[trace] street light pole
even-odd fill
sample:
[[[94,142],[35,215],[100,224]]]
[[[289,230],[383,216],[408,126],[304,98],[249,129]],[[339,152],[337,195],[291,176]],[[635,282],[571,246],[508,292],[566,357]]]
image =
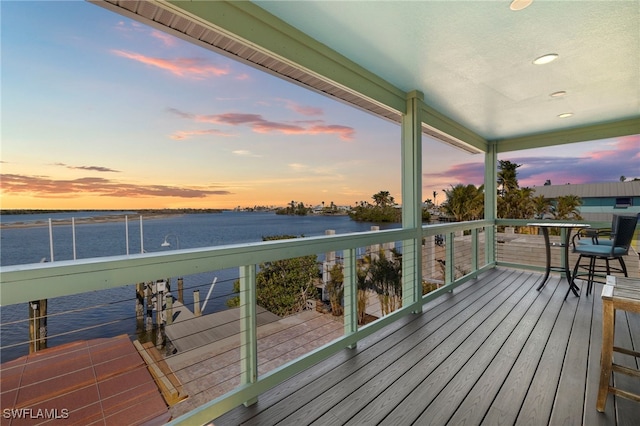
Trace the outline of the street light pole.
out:
[[[168,240],[169,237],[173,236],[176,240],[176,245],[178,250],[180,249],[179,244],[179,239],[177,235],[172,233],[168,233],[170,234],[165,235],[163,243],[162,242],[161,247],[170,247],[171,245]]]

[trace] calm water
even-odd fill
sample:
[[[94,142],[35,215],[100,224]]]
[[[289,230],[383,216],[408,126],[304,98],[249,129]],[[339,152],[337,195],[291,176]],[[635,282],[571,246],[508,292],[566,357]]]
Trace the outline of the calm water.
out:
[[[326,230],[333,229],[338,234],[370,230],[372,224],[355,222],[345,216],[284,216],[261,212],[225,212],[217,214],[192,214],[159,219],[144,219],[141,229],[139,216],[128,215],[128,227],[122,222],[75,224],[76,259],[127,254],[127,236],[129,253],[155,252],[187,248],[193,248],[262,241],[263,236],[283,235],[323,236]],[[115,336],[121,334],[136,334],[135,311],[135,291],[132,285],[118,288],[48,300],[48,333],[50,346],[76,340]],[[1,222],[42,222],[45,226],[1,230],[0,261],[1,266],[50,261],[50,252],[48,218],[53,220],[53,247],[54,261],[73,260],[73,231],[71,225],[55,225],[55,220],[61,219],[102,216],[105,212],[76,212],[51,214],[3,216]],[[226,308],[225,302],[231,296],[233,282],[238,276],[238,268],[184,277],[184,303],[192,308],[194,290],[199,290],[202,304],[214,279],[217,278],[216,285],[203,313],[208,314]],[[22,304],[0,307],[0,357],[3,362],[28,353],[28,347],[24,342],[28,340],[28,305]],[[381,225],[381,229],[399,227],[399,224]],[[171,247],[161,247],[166,235]],[[70,330],[87,327],[84,331],[67,334]],[[166,277],[149,277],[149,281]],[[96,328],[91,327],[98,323],[103,324]],[[171,282],[175,287],[175,277]]]

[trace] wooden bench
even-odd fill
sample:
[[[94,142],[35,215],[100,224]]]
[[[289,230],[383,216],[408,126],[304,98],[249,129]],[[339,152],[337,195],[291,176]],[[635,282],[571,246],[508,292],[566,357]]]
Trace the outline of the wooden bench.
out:
[[[640,395],[617,388],[610,384],[612,371],[640,378],[640,370],[621,366],[613,362],[613,351],[640,358],[640,352],[614,346],[615,311],[619,309],[630,312],[640,313],[640,280],[636,279],[608,276],[602,293],[603,309],[603,325],[600,380],[596,407],[599,412],[604,412],[608,393],[639,402],[640,402]]]

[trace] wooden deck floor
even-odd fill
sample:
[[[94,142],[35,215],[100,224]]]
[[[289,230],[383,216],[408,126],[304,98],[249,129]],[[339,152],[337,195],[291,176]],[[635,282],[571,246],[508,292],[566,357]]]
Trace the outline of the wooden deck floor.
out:
[[[534,289],[543,276],[537,273],[510,269],[495,269],[425,306],[422,314],[406,317],[361,341],[355,349],[346,349],[261,395],[257,403],[249,407],[239,407],[212,422],[216,425],[405,425],[497,425],[502,424],[561,425],[637,425],[640,419],[640,404],[609,395],[605,414],[595,410],[598,383],[601,336],[601,285],[589,297],[584,290],[580,298],[571,295],[563,302],[568,283],[553,275],[540,293]],[[616,345],[640,350],[640,316],[618,312],[616,320]],[[640,380],[614,376],[614,380],[628,390],[640,393]],[[637,368],[636,359],[616,354],[616,362]]]

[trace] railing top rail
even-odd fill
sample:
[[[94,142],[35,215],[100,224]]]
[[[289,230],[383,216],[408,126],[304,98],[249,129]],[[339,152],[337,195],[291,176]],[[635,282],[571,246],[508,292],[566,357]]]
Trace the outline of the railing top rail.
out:
[[[238,244],[224,246],[184,249],[167,252],[148,253],[8,266],[0,267],[0,306],[7,305],[116,287],[147,281],[152,277],[182,276],[314,254],[351,249],[389,242],[416,239],[416,229],[408,228],[309,237],[294,239]],[[464,222],[428,225],[421,228],[422,236],[491,226],[492,221]]]

